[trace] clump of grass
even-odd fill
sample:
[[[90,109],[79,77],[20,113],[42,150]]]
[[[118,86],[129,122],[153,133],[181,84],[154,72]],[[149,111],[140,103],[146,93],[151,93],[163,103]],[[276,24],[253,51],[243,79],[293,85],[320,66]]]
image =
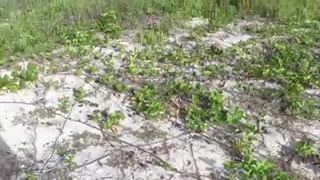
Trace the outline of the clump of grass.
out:
[[[277,18],[283,20],[295,18],[299,20],[308,18],[315,19],[320,17],[318,10],[319,6],[317,0],[312,0],[304,1],[294,0],[288,4],[285,0],[281,0],[276,2],[274,0],[258,1],[220,1],[202,0],[198,1],[182,0],[164,0],[160,1],[154,0],[142,0],[124,1],[112,0],[108,1],[100,0],[91,1],[87,0],[80,0],[75,3],[71,0],[60,1],[42,0],[44,1],[27,0],[22,3],[15,0],[2,0],[0,4],[3,9],[1,13],[4,19],[8,19],[8,26],[1,27],[0,32],[0,37],[2,37],[5,51],[5,56],[9,56],[13,54],[28,54],[52,49],[64,38],[68,38],[78,36],[77,41],[81,43],[86,41],[85,32],[95,30],[104,32],[110,37],[116,37],[120,34],[122,27],[131,23],[125,23],[132,21],[137,22],[145,13],[144,12],[155,14],[173,19],[184,19],[190,17],[201,17],[208,18],[213,25],[220,24],[230,20],[236,16],[249,15],[258,15]],[[159,32],[151,32],[151,35],[141,35],[143,40],[148,44],[154,42],[153,37],[162,37],[163,35]]]
[[[158,46],[162,46],[166,43],[168,34],[165,30],[157,27],[145,31],[139,32],[137,35],[137,41],[141,43],[146,46],[153,46],[157,45]]]

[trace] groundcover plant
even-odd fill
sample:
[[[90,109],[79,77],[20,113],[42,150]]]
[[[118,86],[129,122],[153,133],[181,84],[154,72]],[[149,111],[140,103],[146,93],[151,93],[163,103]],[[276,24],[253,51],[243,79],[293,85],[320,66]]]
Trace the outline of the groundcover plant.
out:
[[[77,0],[0,0],[0,139],[0,150],[8,152],[0,161],[11,163],[0,170],[0,177],[6,179],[147,179],[247,179],[258,180],[320,179],[320,157],[319,152],[320,120],[320,23],[319,0],[239,0]]]

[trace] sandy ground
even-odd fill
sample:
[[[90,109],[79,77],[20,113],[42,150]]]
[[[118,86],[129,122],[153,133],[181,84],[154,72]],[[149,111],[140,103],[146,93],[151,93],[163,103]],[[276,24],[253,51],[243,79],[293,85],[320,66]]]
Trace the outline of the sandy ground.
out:
[[[180,119],[173,118],[162,121],[149,121],[133,112],[124,94],[116,94],[97,83],[85,81],[85,77],[74,75],[70,73],[59,73],[55,74],[42,74],[42,79],[31,86],[16,93],[4,93],[0,95],[0,136],[0,165],[5,167],[0,169],[0,173],[4,180],[9,178],[5,176],[13,173],[12,179],[23,179],[27,175],[26,171],[32,171],[40,179],[77,179],[81,180],[98,179],[126,179],[147,180],[170,179],[174,180],[191,179],[221,179],[225,172],[223,163],[230,159],[227,139],[228,133],[221,127],[210,128],[208,132],[201,134],[192,133],[184,129]],[[292,126],[293,131],[283,128],[265,124],[268,133],[260,135],[256,143],[259,144],[258,153],[267,155],[272,154],[278,156],[283,146],[290,146],[291,141],[296,137],[298,129],[317,141],[320,137],[320,123],[315,122],[308,124],[296,122]],[[222,48],[227,48],[239,42],[248,40],[251,36],[240,31],[240,27],[250,22],[241,21],[229,25],[224,29],[201,39],[209,45],[216,45]],[[119,110],[125,114],[125,118],[117,128],[118,132],[114,133],[101,128],[97,122],[88,119],[87,115],[97,110],[111,112]],[[303,164],[293,161],[291,165],[308,174],[311,179],[320,178],[319,171],[315,171]],[[83,87],[86,91],[86,101],[82,103],[76,103],[72,96],[73,88]],[[67,113],[61,112],[58,107],[59,101],[64,96],[69,96],[71,108]],[[237,83],[231,80],[224,84],[225,95],[231,99],[235,97],[229,92],[234,90]],[[188,48],[192,48],[192,42],[182,42],[181,33],[168,38],[173,43],[179,43]],[[116,41],[121,43],[128,50],[142,47],[133,43],[128,37]],[[99,51],[104,55],[117,52],[112,47],[98,47],[93,51]],[[197,18],[188,25],[192,27],[205,25],[206,21]],[[73,153],[73,161],[68,163],[66,154]],[[270,121],[276,121],[277,117],[265,116]],[[77,164],[75,169],[69,168],[73,163]],[[179,29],[187,34],[187,30]],[[248,110],[247,114],[254,113]],[[115,65],[120,67],[120,63]],[[259,85],[259,81],[254,83]]]

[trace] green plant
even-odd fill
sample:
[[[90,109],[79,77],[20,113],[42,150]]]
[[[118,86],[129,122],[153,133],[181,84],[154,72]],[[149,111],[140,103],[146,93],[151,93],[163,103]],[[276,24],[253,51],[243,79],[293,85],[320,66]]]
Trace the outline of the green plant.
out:
[[[79,87],[81,88],[75,88],[73,91],[73,96],[74,96],[76,101],[80,103],[83,103],[86,95],[86,92],[83,87]]]
[[[135,49],[132,51],[131,52],[128,57],[128,73],[132,75],[137,75],[139,73],[139,69],[136,64],[137,60],[137,57],[138,55]]]
[[[71,68],[70,64],[65,64],[63,68],[65,72],[66,71],[67,72],[71,70]]]
[[[157,95],[156,87],[155,87],[151,85],[144,85],[135,90],[134,95],[132,98],[132,103],[135,110],[142,113],[146,118],[150,119],[154,118],[161,117],[165,114],[165,106],[158,94]]]
[[[285,38],[277,38],[269,40],[265,40],[262,44],[262,48],[252,48],[255,42],[245,43],[250,46],[243,45],[236,47],[233,52],[238,56],[242,57],[241,65],[241,69],[245,71],[250,77],[254,77],[260,79],[264,79],[276,83],[282,87],[277,90],[281,95],[282,100],[281,111],[298,116],[302,116],[306,118],[313,118],[319,115],[314,98],[306,93],[305,90],[311,86],[318,86],[319,78],[319,72],[315,71],[320,65],[316,60],[318,57],[317,53],[313,53],[313,46],[315,46],[317,37],[314,36],[312,32],[317,31],[315,27],[309,27],[310,32],[306,33],[299,32],[301,30],[292,31],[292,29],[300,28],[305,25],[302,21],[295,24],[287,24],[283,26],[273,25],[264,29],[266,34],[266,38],[276,33],[287,37]]]
[[[88,119],[94,121],[98,122],[102,120],[103,118],[101,114],[102,113],[95,111],[97,112],[93,112],[93,113],[88,115]]]
[[[24,88],[28,86],[34,81],[38,79],[38,71],[36,65],[32,63],[28,63],[26,69],[27,70],[16,71],[18,70],[12,71],[11,76],[13,77],[11,77],[8,75],[0,76],[0,91],[8,91],[17,92],[19,89]]]
[[[115,65],[114,61],[115,61],[114,55],[112,54],[111,54],[107,56],[103,59],[104,66],[105,68],[105,72],[112,73],[114,73],[115,69],[114,67]]]
[[[67,113],[71,106],[69,97],[68,96],[64,96],[61,98],[59,98],[59,104],[58,106],[60,111],[64,113]]]
[[[165,44],[167,40],[167,32],[161,28],[157,27],[154,27],[154,28],[137,33],[137,34],[136,38],[138,42],[139,42],[146,46],[154,46],[156,45],[161,46]]]
[[[126,92],[128,89],[127,85],[119,81],[115,83],[114,82],[113,86],[112,86],[115,91],[119,92],[123,93],[121,92]]]
[[[119,36],[121,32],[121,27],[118,25],[116,11],[112,10],[109,10],[108,12],[101,14],[101,15],[98,21],[97,26],[98,29],[103,32],[110,37],[114,38]]]
[[[32,172],[28,172],[27,174],[27,178],[25,179],[30,180],[36,180],[35,174]]]
[[[87,70],[87,72],[90,74],[95,73],[100,69],[95,65],[90,65]]]
[[[98,78],[98,82],[103,84],[111,88],[116,91],[120,92],[120,93],[124,92],[128,89],[127,85],[123,82],[119,80],[118,80],[112,75],[107,73],[106,72],[103,76]]]
[[[274,0],[240,1],[212,1],[206,0],[192,1],[170,0],[143,0],[129,1],[81,0],[75,4],[72,0],[58,1],[45,0],[39,1],[31,0],[27,0],[22,4],[16,0],[4,0],[0,2],[3,9],[1,12],[2,17],[7,21],[1,26],[0,37],[4,40],[6,49],[5,57],[18,53],[24,53],[28,54],[43,51],[53,50],[61,40],[60,35],[67,32],[82,32],[89,31],[94,28],[110,34],[109,32],[119,32],[120,25],[126,25],[133,22],[138,22],[144,15],[155,15],[175,20],[186,19],[193,17],[201,17],[208,18],[211,26],[217,26],[229,21],[236,16],[257,15],[271,17],[275,17],[283,22],[287,24],[296,24],[307,19],[316,19],[320,17],[318,12],[319,4],[317,0],[310,0],[306,1],[296,0],[292,0],[289,5],[286,0],[280,0],[274,3]],[[17,14],[17,9],[22,12]],[[309,26],[313,23],[305,23]],[[110,10],[105,13],[106,9]]]
[[[206,67],[202,70],[202,74],[206,77],[210,78],[211,77],[217,77],[218,75],[222,75],[226,74],[226,65],[222,63],[218,64],[213,64]]]
[[[233,106],[230,112],[227,113],[227,121],[229,124],[236,125],[238,124],[240,120],[243,116],[244,113],[241,111],[240,111],[238,107],[234,106]]]
[[[5,75],[0,77],[0,89],[1,93],[3,91],[8,91],[17,92],[20,87],[19,88],[19,83],[18,83],[13,79],[9,76],[7,75]]]
[[[303,140],[298,142],[297,143],[294,148],[295,151],[299,156],[304,157],[309,157],[315,154],[315,150],[314,145],[310,142],[312,141],[307,140]]]
[[[76,162],[74,160],[74,155],[70,153],[66,154],[64,156],[64,163],[68,165],[69,168],[73,168],[77,166]]]
[[[17,71],[13,71],[12,74],[11,74],[14,79],[15,80],[19,82],[19,87],[22,88],[23,88],[30,85],[32,82],[38,79],[38,74],[37,65],[33,63],[28,63],[26,69],[27,70]]]
[[[5,42],[1,37],[0,40],[0,66],[3,66],[5,62],[4,57],[5,59],[5,53],[6,55],[5,50]]]
[[[258,160],[251,155],[247,155],[242,161],[238,162],[229,162],[225,163],[225,166],[229,172],[230,173],[228,178],[231,179],[236,179],[240,178],[241,179],[266,180],[271,179],[284,180],[288,180],[293,179],[290,175],[285,172],[282,171],[277,169],[270,161],[266,160]]]
[[[156,67],[150,62],[150,64],[146,64],[145,67],[142,68],[141,73],[142,74],[149,77],[156,77],[160,75],[160,71],[161,71],[160,69]]]
[[[268,160],[264,159],[257,159],[254,155],[254,147],[252,141],[254,137],[254,132],[251,127],[250,129],[246,130],[240,139],[236,140],[234,144],[233,143],[233,148],[236,153],[238,157],[236,160],[228,161],[224,163],[224,167],[226,168],[227,172],[227,179],[233,180],[234,179],[247,179],[260,180],[258,179],[266,180],[270,179],[283,180],[290,180],[294,178],[287,173],[281,170]]]
[[[106,113],[98,111],[96,111],[91,114],[88,115],[88,119],[91,120],[101,123],[104,128],[110,130],[112,130],[114,133],[116,130],[114,126],[116,125],[119,125],[120,121],[124,119],[125,117],[125,115],[120,111],[115,111],[110,113]]]
[[[164,58],[168,60],[170,62],[176,65],[182,65],[184,66],[192,64],[196,64],[197,62],[200,58],[196,57],[192,58],[190,55],[186,54],[182,48],[178,48],[169,52]]]
[[[64,33],[61,36],[62,40],[65,45],[71,46],[75,46],[82,45],[91,44],[92,34],[92,32],[90,31],[72,31]]]
[[[113,112],[112,112],[108,114],[106,119],[104,120],[103,121],[103,127],[107,129],[111,129],[114,125],[118,125],[121,119],[122,121],[125,117],[125,115],[120,111],[115,111]]]
[[[314,99],[309,97],[304,94],[304,90],[303,85],[288,81],[286,84],[285,91],[285,99],[288,103],[288,109],[292,112],[297,115],[303,115],[306,117],[310,117],[315,114],[316,110],[316,103]]]
[[[199,108],[200,107],[194,106],[196,107],[190,106],[188,106],[187,112],[185,118],[185,126],[190,129],[197,131],[203,131],[207,129],[208,128],[208,124],[206,120],[202,118],[204,118],[204,113],[206,113]]]
[[[224,98],[222,92],[218,90],[209,91],[205,89],[201,86],[198,86],[198,88],[193,88],[193,92],[191,96],[191,102],[188,106],[186,113],[186,127],[197,131],[201,131],[205,130],[207,126],[206,124],[212,122],[226,122],[227,118],[227,111],[223,108]]]
[[[64,53],[66,56],[70,56],[72,58],[81,58],[85,56],[90,52],[90,48],[87,46],[76,46],[78,47],[71,46],[67,46],[64,52]]]

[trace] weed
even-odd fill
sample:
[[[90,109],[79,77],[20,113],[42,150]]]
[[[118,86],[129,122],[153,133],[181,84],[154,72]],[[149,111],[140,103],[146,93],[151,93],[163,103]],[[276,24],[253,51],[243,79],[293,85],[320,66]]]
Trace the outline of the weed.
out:
[[[116,91],[121,93],[125,92],[128,88],[126,84],[125,83],[121,81],[116,79],[113,75],[105,73],[103,76],[98,78],[97,82],[98,82],[107,86],[108,87],[109,87]]]
[[[186,127],[197,131],[201,131],[205,130],[207,126],[206,124],[210,122],[227,122],[228,113],[224,108],[223,106],[224,100],[222,92],[218,90],[208,91],[204,89],[201,89],[204,87],[199,86],[199,88],[193,89],[193,93],[191,98],[191,102],[188,106],[186,113]],[[235,120],[233,121],[239,120],[235,118]],[[236,122],[231,122],[234,123]]]
[[[182,65],[184,66],[192,64],[196,64],[198,59],[200,58],[192,58],[188,55],[186,54],[182,48],[178,48],[171,51],[171,52],[166,55],[165,56],[164,58],[170,62],[176,65]]]
[[[231,112],[228,112],[227,115],[227,121],[229,124],[236,125],[238,124],[240,120],[243,116],[244,113],[241,111],[240,111],[238,107],[234,106],[233,105]]]
[[[81,88],[76,88],[73,90],[73,94],[76,101],[80,103],[83,103],[86,96],[86,92],[83,87],[79,87]]]
[[[316,56],[312,51],[312,46],[315,42],[311,40],[307,40],[313,35],[301,35],[295,32],[289,35],[287,34],[288,38],[281,38],[267,41],[263,43],[263,50],[259,49],[252,50],[252,48],[247,48],[244,46],[235,48],[235,53],[240,56],[245,60],[241,62],[243,69],[251,76],[261,79],[266,79],[274,82],[284,87],[279,90],[283,95],[283,101],[287,105],[282,109],[286,110],[293,115],[298,115],[309,118],[314,117],[318,114],[315,101],[305,93],[305,88],[316,85],[319,81],[319,77],[313,67],[318,67],[319,63],[315,62]],[[292,28],[289,24],[287,28]],[[306,39],[308,42],[303,43]],[[279,26],[278,30],[281,31]]]
[[[63,44],[70,46],[74,46],[83,45],[91,44],[92,34],[92,32],[88,31],[71,31],[69,32],[63,33],[61,36],[61,38],[63,42]]]
[[[27,178],[25,179],[30,180],[36,180],[35,174],[32,172],[28,172],[27,174]]]
[[[312,117],[316,112],[316,105],[317,107],[315,100],[303,94],[304,90],[304,89],[301,84],[294,83],[290,82],[287,82],[285,89],[285,99],[288,103],[288,109],[292,112],[297,115],[303,115],[306,117]]]
[[[226,65],[222,63],[218,64],[213,64],[208,66],[204,68],[203,68],[202,72],[203,76],[210,78],[213,77],[217,77],[219,75],[223,75],[227,73],[226,70]]]
[[[71,106],[70,102],[70,98],[68,96],[64,96],[61,98],[59,98],[59,104],[58,106],[60,111],[64,113],[67,113]]]
[[[90,50],[90,48],[86,46],[76,46],[78,47],[71,46],[67,46],[64,52],[65,54],[66,55],[67,55],[73,58],[81,58],[88,54]]]
[[[89,61],[86,59],[80,59],[79,63],[78,61],[76,72],[77,71],[76,73],[78,74],[82,74],[81,73],[86,66],[89,65]]]
[[[135,49],[132,51],[131,51],[130,55],[128,57],[128,73],[132,75],[135,75],[139,73],[139,70],[136,64],[134,63],[136,63],[138,54],[137,53]]]
[[[103,118],[100,112],[93,112],[93,113],[88,115],[88,119],[94,121],[98,122],[102,120]]]
[[[132,98],[132,103],[135,110],[142,113],[147,119],[151,119],[153,118],[162,117],[165,113],[165,106],[158,94],[157,95],[156,87],[149,85],[144,85],[135,90],[134,95]]]
[[[151,63],[150,64],[146,64],[144,68],[142,69],[141,74],[145,75],[149,77],[156,77],[160,74],[160,70],[157,68]]]
[[[158,59],[159,53],[155,48],[149,47],[145,47],[145,48],[138,52],[137,51],[136,59],[148,61],[152,60],[150,61],[156,60]]]
[[[120,121],[124,119],[125,117],[125,115],[120,111],[116,111],[109,113],[102,112],[98,111],[96,111],[89,115],[88,114],[88,119],[91,120],[95,121],[99,123],[103,126],[103,128],[113,131],[114,133],[117,132],[117,129],[113,126],[118,125],[119,125]]]
[[[128,89],[127,85],[119,81],[115,83],[114,82],[113,86],[112,86],[115,91],[122,93],[127,91]]]
[[[76,162],[74,160],[74,155],[70,153],[66,154],[64,156],[64,163],[68,165],[68,167],[72,169],[73,168],[77,166]]]
[[[193,40],[197,40],[196,41],[205,36],[206,32],[208,32],[208,30],[206,26],[196,26],[198,27],[194,27],[191,32],[190,34],[190,38]]]
[[[65,64],[63,68],[63,70],[67,72],[71,70],[71,68],[70,64]]]
[[[98,22],[97,27],[100,31],[104,32],[107,36],[114,38],[119,37],[119,36],[121,32],[121,27],[118,25],[116,12],[114,10],[110,10],[107,12],[102,14]]]
[[[103,62],[105,67],[105,72],[112,73],[114,72],[114,58],[113,54],[108,55],[106,58],[105,58]]]
[[[314,145],[310,142],[312,141],[307,140],[303,140],[298,142],[297,143],[294,148],[295,151],[299,156],[304,157],[309,157],[315,154],[315,150]]]
[[[34,81],[38,79],[38,74],[37,65],[32,63],[28,63],[25,71],[13,71],[12,74],[11,74],[14,79],[15,80],[19,82],[19,87],[23,88],[28,86]]]
[[[6,91],[17,92],[19,89],[24,88],[28,86],[34,81],[38,79],[38,71],[36,65],[32,63],[28,63],[26,70],[16,71],[18,70],[12,71],[11,76],[8,75],[0,76],[0,91]]]
[[[94,65],[90,65],[87,70],[88,73],[91,74],[95,73],[99,70],[98,66]]]
[[[3,75],[5,76],[0,77],[0,91],[8,91],[17,92],[19,88],[19,84],[13,79],[9,76],[7,75]]]
[[[207,129],[208,128],[208,124],[206,120],[204,118],[203,120],[204,114],[205,112],[200,109],[200,108],[196,106],[194,107],[190,105],[187,110],[185,121],[185,126],[190,129],[197,131],[202,131]]]
[[[254,150],[252,141],[254,137],[253,130],[248,130],[239,140],[235,141],[233,148],[238,155],[239,160],[225,162],[224,165],[227,170],[227,179],[261,179],[265,180],[269,179],[286,180],[294,179],[289,174],[283,171],[278,169],[273,163],[268,160],[263,159],[261,160],[257,159],[253,154]]]
[[[0,40],[0,66],[3,66],[5,61],[4,59],[5,57],[5,43],[3,39],[1,37]]]
[[[164,30],[157,27],[155,28],[154,28],[147,30],[138,33],[136,38],[138,39],[136,40],[146,46],[153,46],[157,45],[158,46],[162,46],[166,43],[167,39],[167,32],[164,31]]]
[[[225,166],[229,172],[230,173],[228,178],[231,179],[256,179],[256,180],[260,179],[265,180],[269,179],[286,180],[292,179],[292,177],[288,174],[287,173],[277,169],[270,161],[266,160],[258,160],[251,155],[247,155],[242,161],[238,162],[229,162],[225,163]]]
[[[106,119],[103,122],[103,127],[107,129],[111,129],[114,125],[118,125],[121,119],[122,121],[125,117],[124,114],[120,111],[115,111],[113,112],[108,114]]]
[[[164,0],[158,1],[154,0],[122,1],[112,1],[98,0],[94,1],[84,0],[76,4],[69,0],[65,1],[55,1],[45,0],[41,1],[27,0],[22,4],[17,1],[5,0],[1,3],[3,19],[8,19],[8,26],[1,26],[0,37],[4,40],[7,51],[4,55],[9,56],[15,53],[29,53],[52,50],[60,40],[60,34],[71,32],[84,32],[89,31],[95,27],[98,30],[108,34],[119,35],[120,24],[136,21],[147,13],[159,15],[173,19],[185,19],[191,17],[202,17],[210,19],[210,24],[215,25],[223,23],[238,15],[259,15],[275,17],[281,20],[303,20],[307,18],[315,19],[319,17],[319,13],[317,10],[319,6],[317,0],[302,1],[294,0],[289,4],[284,0],[281,0],[274,4],[274,0],[258,1],[226,1],[228,2],[202,0],[198,1]],[[20,15],[16,15],[16,9],[19,9]],[[14,13],[14,17],[9,15]],[[100,14],[100,18],[96,17]],[[106,9],[108,10],[105,14]]]

